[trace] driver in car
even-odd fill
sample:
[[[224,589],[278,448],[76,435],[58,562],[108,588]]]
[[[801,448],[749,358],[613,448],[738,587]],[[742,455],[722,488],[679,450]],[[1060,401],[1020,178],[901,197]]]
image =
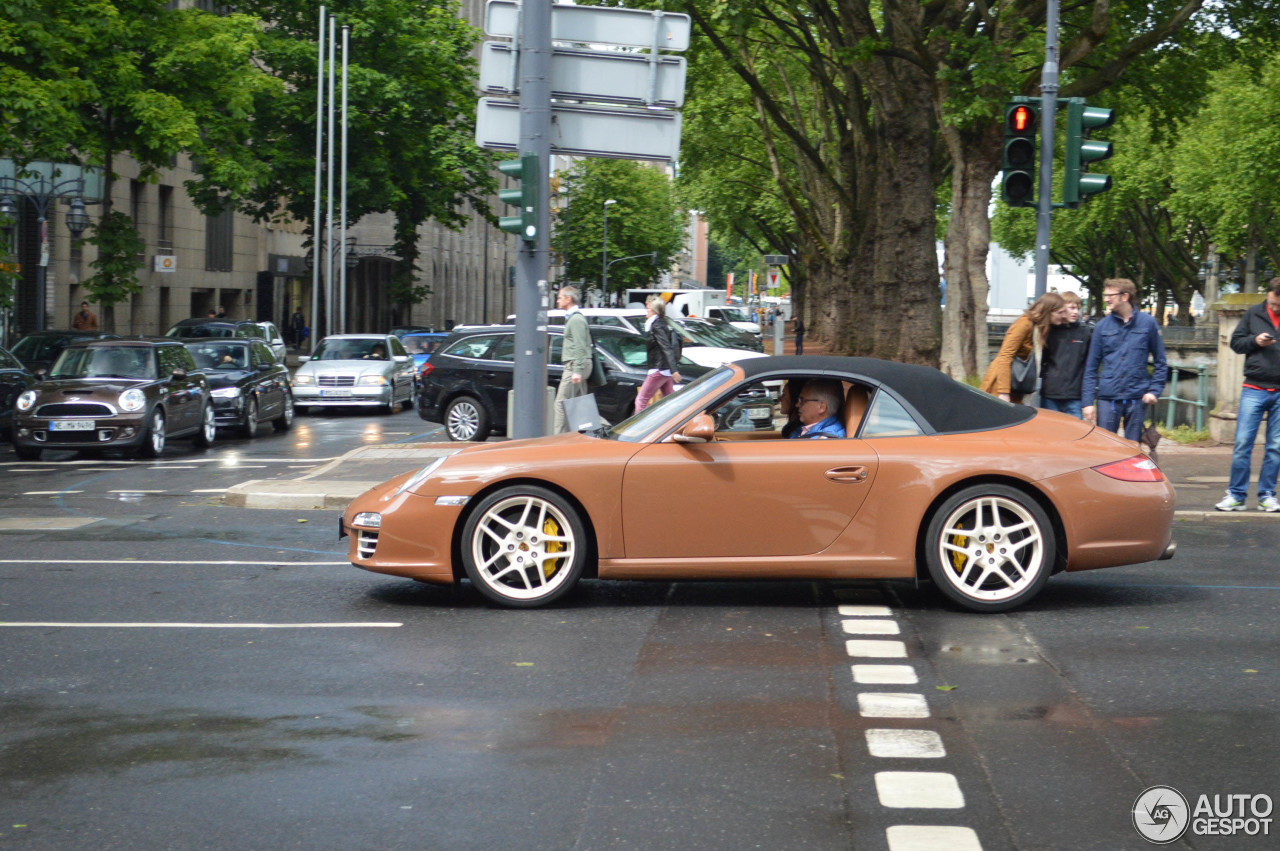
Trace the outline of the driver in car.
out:
[[[843,395],[841,382],[829,379],[819,379],[806,382],[795,401],[802,427],[789,435],[790,439],[846,438],[846,432],[839,416]]]
[[[365,355],[363,359],[383,360],[387,359],[385,347],[381,344],[375,344],[369,354]]]

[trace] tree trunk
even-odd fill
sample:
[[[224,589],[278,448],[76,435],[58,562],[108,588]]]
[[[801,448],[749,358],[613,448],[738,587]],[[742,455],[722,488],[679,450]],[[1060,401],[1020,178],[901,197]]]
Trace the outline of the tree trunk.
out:
[[[943,136],[951,156],[951,213],[945,237],[944,277],[946,284],[946,305],[943,311],[942,353],[940,369],[957,380],[983,375],[987,366],[988,352],[986,323],[989,282],[986,272],[991,230],[988,213],[993,178],[999,167],[1000,134],[997,127],[987,126],[976,134],[965,134],[953,128],[943,128]]]

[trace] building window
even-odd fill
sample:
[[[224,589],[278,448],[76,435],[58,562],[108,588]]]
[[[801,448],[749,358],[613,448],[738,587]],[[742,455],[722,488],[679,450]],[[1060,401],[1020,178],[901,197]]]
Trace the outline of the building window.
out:
[[[173,187],[168,185],[159,185],[158,190],[157,253],[173,253]]]
[[[229,204],[217,216],[206,216],[206,271],[232,272],[233,266],[234,208]]]

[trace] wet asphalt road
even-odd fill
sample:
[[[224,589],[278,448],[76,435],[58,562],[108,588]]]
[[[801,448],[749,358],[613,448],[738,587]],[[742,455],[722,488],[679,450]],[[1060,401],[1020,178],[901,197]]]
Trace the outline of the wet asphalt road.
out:
[[[563,607],[526,613],[488,608],[470,588],[434,588],[364,573],[345,564],[334,512],[243,510],[219,505],[217,490],[247,479],[294,476],[361,443],[424,440],[433,428],[406,414],[302,416],[290,435],[228,440],[206,453],[175,442],[159,463],[53,456],[38,464],[19,462],[0,444],[0,624],[0,654],[0,849],[894,848],[1075,849],[1150,848],[1130,823],[1134,799],[1148,786],[1167,784],[1189,798],[1236,793],[1280,795],[1276,656],[1280,587],[1274,571],[1280,526],[1257,521],[1180,526],[1174,561],[1056,578],[1032,607],[1007,615],[977,616],[950,610],[932,590],[885,583],[586,583]],[[1274,848],[1272,839],[1188,835],[1173,848]],[[911,671],[915,684],[868,684],[856,679],[881,664]],[[866,642],[901,641],[901,658],[866,657]]]

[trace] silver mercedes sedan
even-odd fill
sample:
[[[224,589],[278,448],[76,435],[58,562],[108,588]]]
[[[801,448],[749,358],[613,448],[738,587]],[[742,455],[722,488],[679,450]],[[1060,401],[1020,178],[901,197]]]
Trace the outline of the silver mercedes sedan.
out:
[[[388,413],[395,413],[396,405],[413,406],[415,393],[414,362],[398,338],[389,334],[338,334],[324,338],[310,357],[299,357],[301,364],[294,375],[293,384],[295,403],[301,407],[382,406]]]

